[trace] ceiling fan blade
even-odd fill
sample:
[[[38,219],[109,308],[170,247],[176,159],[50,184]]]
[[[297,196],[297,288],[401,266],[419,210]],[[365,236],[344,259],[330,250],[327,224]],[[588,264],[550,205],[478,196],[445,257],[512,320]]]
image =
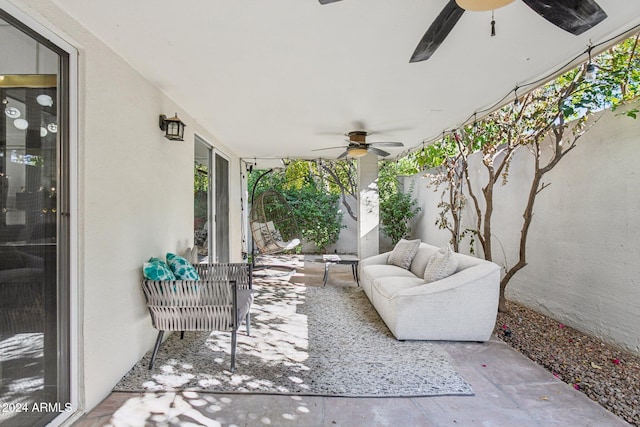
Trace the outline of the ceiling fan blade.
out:
[[[428,60],[431,56],[444,40],[458,21],[464,12],[464,10],[458,6],[455,0],[449,0],[448,2],[430,26],[416,48],[410,60],[410,63]]]
[[[377,135],[392,134],[401,131],[411,130],[411,128],[406,126],[399,126],[397,127],[391,127],[385,128],[379,129],[381,128],[376,128],[376,130],[372,131],[368,131],[367,136],[373,135]]]
[[[333,149],[344,148],[344,145],[339,146],[329,147],[316,149],[310,150],[313,151],[318,151],[329,150]]]
[[[579,35],[595,26],[608,16],[601,7],[597,4],[595,0],[523,0],[528,6],[545,19],[562,29],[575,35]]]
[[[402,147],[405,145],[401,142],[373,142],[368,144],[371,146],[380,147]]]
[[[368,150],[372,153],[379,155],[377,156],[385,157],[391,154],[387,152],[374,147],[369,146]]]
[[[344,152],[340,154],[337,158],[338,160],[341,159],[346,158],[348,154],[348,152],[346,149]]]
[[[327,4],[339,1],[341,0],[319,0],[320,4]]]

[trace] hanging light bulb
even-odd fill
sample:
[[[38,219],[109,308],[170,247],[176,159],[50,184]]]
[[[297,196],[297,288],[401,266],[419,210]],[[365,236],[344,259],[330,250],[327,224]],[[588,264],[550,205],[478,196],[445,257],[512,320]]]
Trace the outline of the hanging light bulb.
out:
[[[590,81],[588,82],[593,82],[596,80],[597,76],[597,70],[595,65],[591,63],[589,63],[586,70],[585,75],[585,80]]]
[[[57,133],[57,128],[58,130],[57,124],[53,123],[51,123],[47,125],[48,132],[49,131],[53,133]]]
[[[596,66],[592,63],[591,53],[592,47],[590,46],[588,50],[589,60],[589,61],[586,68],[585,75],[585,80],[589,82],[593,82],[596,80],[597,74],[597,70]]]
[[[48,133],[47,129],[45,127],[41,126],[40,129],[40,135],[41,137],[45,137]]]

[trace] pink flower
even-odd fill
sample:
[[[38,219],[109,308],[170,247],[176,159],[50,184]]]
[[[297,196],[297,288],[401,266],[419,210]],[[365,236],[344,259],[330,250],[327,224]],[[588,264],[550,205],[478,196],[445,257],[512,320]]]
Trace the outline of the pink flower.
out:
[[[616,365],[618,365],[622,362],[617,358],[616,358],[612,360],[612,363]]]
[[[565,325],[561,323],[557,325],[559,326],[558,327],[561,329],[565,328]]]
[[[573,387],[575,390],[580,390],[580,388],[579,384],[574,384]]]
[[[508,325],[507,324],[503,324],[502,327],[503,330],[509,329]]]
[[[560,378],[559,374],[555,372],[553,372],[553,376],[557,378]]]

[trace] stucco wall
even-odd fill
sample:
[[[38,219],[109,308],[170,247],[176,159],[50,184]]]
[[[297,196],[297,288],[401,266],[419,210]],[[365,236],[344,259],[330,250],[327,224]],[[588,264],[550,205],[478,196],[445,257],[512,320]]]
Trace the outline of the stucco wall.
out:
[[[344,228],[341,229],[338,241],[334,244],[327,247],[327,253],[352,254],[357,253],[357,225],[355,220],[350,216],[342,202],[343,201],[339,201],[339,208],[342,212],[343,215],[342,220],[342,224]],[[353,210],[357,212],[357,202],[354,197],[347,196],[347,201]],[[313,250],[315,246],[311,245],[308,249]],[[303,250],[307,249],[306,244]]]
[[[167,251],[182,251],[193,243],[193,185],[194,131],[229,157],[230,207],[230,251],[232,262],[241,260],[240,193],[239,159],[234,153],[201,128],[188,114],[96,38],[47,0],[24,0],[13,3],[76,47],[79,51],[78,126],[78,149],[77,180],[80,194],[73,195],[78,201],[79,241],[75,243],[79,252],[78,271],[73,272],[80,297],[79,316],[80,342],[76,352],[80,369],[80,396],[85,408],[90,409],[102,400],[122,376],[152,347],[156,334],[150,322],[139,283],[142,263],[151,256],[163,257]],[[171,142],[164,138],[158,126],[158,114],[172,115],[175,111],[187,125],[184,142]]]
[[[561,322],[635,352],[640,352],[640,273],[637,267],[640,251],[640,178],[636,162],[640,155],[640,121],[607,113],[583,138],[578,147],[564,159],[543,181],[552,184],[537,197],[528,245],[528,265],[512,279],[507,289],[507,297],[537,310]],[[516,262],[523,210],[532,171],[532,156],[523,150],[516,156],[511,167],[508,185],[496,187],[493,223],[494,261],[502,265]],[[420,174],[407,179],[407,183],[413,181],[422,211],[413,223],[415,236],[437,245],[446,245],[451,235],[435,226],[440,194],[426,188],[426,180]],[[467,239],[461,246],[461,253],[470,251]],[[465,214],[468,222],[473,216],[468,208]],[[485,177],[479,168],[476,176]],[[481,253],[477,244],[475,253]]]

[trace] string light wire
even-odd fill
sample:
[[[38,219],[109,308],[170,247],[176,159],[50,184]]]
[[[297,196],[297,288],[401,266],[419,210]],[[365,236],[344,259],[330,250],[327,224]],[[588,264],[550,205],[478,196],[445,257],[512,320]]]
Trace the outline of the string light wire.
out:
[[[530,88],[532,90],[564,72],[582,56],[587,55],[591,63],[591,54],[592,50],[601,46],[608,45],[616,40],[627,37],[637,32],[640,28],[640,23],[629,29],[594,45],[589,44],[588,48],[545,75],[535,80],[529,82],[518,84],[511,90],[498,100],[486,108],[475,110],[462,124],[453,129],[443,130],[442,137],[443,141],[445,133],[452,133],[458,128],[463,127],[470,122],[472,118],[476,124],[478,114],[483,115],[487,115],[504,105],[505,102],[513,92],[517,101],[517,90]],[[420,143],[410,148],[396,157],[396,159],[403,157],[410,154],[422,145],[432,143],[440,138],[440,134],[437,136],[423,139]]]

